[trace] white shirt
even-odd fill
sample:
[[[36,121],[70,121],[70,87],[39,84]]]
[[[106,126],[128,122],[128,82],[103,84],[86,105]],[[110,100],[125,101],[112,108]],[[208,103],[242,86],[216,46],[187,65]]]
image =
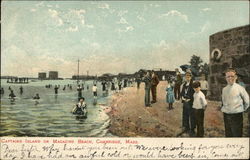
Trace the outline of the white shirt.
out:
[[[197,93],[196,91],[193,96],[194,98],[193,104],[193,108],[198,109],[205,109],[206,104],[207,106],[207,100],[206,102],[205,95],[200,91]]]
[[[77,104],[80,109],[81,107],[84,108],[86,107],[86,103],[84,101],[81,105],[81,102],[80,102]]]
[[[201,90],[208,90],[208,82],[205,80],[200,80],[201,88]]]
[[[97,86],[93,86],[92,89],[93,92],[97,92]]]
[[[245,89],[243,87],[236,83],[232,84],[234,85],[227,85],[227,86],[223,88],[222,93],[222,106],[223,104],[221,111],[228,114],[240,113],[246,111],[249,106],[249,96]]]

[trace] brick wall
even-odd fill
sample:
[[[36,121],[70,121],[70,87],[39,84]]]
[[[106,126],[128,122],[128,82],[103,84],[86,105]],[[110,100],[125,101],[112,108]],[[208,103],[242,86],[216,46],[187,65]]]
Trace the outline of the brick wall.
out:
[[[225,70],[229,67],[234,67],[240,75],[244,75],[242,76],[243,81],[247,86],[247,90],[250,94],[250,54],[249,50],[250,50],[249,40],[250,36],[250,25],[245,25],[247,26],[243,26],[219,32],[214,34],[209,37],[210,49],[210,54],[209,59],[210,57],[209,67],[210,73],[208,77],[208,80],[210,87],[211,94],[210,99],[216,100],[220,100],[221,96],[222,88],[227,84],[224,76]]]

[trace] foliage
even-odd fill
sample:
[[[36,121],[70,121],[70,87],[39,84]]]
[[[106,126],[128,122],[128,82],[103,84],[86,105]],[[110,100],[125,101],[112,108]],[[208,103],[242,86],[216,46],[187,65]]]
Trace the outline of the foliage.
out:
[[[198,71],[200,70],[201,64],[203,61],[199,56],[194,55],[190,58],[192,59],[188,62],[191,64],[191,67]]]
[[[203,74],[208,75],[209,73],[209,65],[207,63],[203,63],[205,64],[201,65],[200,72],[200,74]]]
[[[207,63],[202,64],[203,60],[198,56],[194,55],[190,58],[192,59],[189,61],[191,68],[192,68],[197,71],[198,71],[198,75],[200,76],[201,74],[205,74],[207,76],[209,73],[209,67]]]

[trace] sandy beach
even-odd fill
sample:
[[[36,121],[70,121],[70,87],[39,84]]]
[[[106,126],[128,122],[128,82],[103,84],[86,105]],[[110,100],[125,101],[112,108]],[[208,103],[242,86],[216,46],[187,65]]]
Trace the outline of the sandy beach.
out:
[[[112,98],[110,100],[110,107],[108,115],[110,116],[111,122],[109,129],[111,133],[117,136],[122,137],[189,137],[189,135],[185,133],[184,134],[180,134],[182,130],[182,105],[181,101],[176,101],[173,106],[175,109],[168,111],[168,105],[166,102],[166,93],[165,91],[167,83],[166,81],[161,81],[157,88],[157,102],[151,105],[153,107],[144,107],[144,86],[143,82],[138,90],[135,85],[132,87],[124,88],[121,92],[113,94]],[[205,112],[204,128],[205,130],[205,137],[224,137],[224,128],[223,115],[221,111],[218,111],[218,106],[220,106],[220,102],[208,100],[208,106]],[[249,124],[247,123],[248,119],[247,113],[244,113],[243,136],[247,137]]]

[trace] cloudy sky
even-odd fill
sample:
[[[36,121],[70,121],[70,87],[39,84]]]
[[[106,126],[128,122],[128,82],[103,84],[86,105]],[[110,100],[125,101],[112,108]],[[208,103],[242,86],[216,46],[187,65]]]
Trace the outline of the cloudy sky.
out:
[[[208,62],[209,50],[209,36],[217,32],[227,29],[244,25],[249,24],[249,2],[245,1],[236,2],[234,1],[189,1],[185,2],[181,1],[127,1],[88,1],[84,2],[76,1],[23,1],[19,2],[11,1],[3,1],[1,5],[1,75],[29,76],[37,77],[38,72],[47,72],[51,70],[59,71],[59,77],[70,77],[77,72],[77,60],[79,57],[80,63],[80,73],[85,75],[88,70],[91,75],[100,75],[104,73],[133,73],[141,68],[146,69],[160,68],[171,70],[189,62],[191,56],[195,54],[199,56],[206,62]]]

